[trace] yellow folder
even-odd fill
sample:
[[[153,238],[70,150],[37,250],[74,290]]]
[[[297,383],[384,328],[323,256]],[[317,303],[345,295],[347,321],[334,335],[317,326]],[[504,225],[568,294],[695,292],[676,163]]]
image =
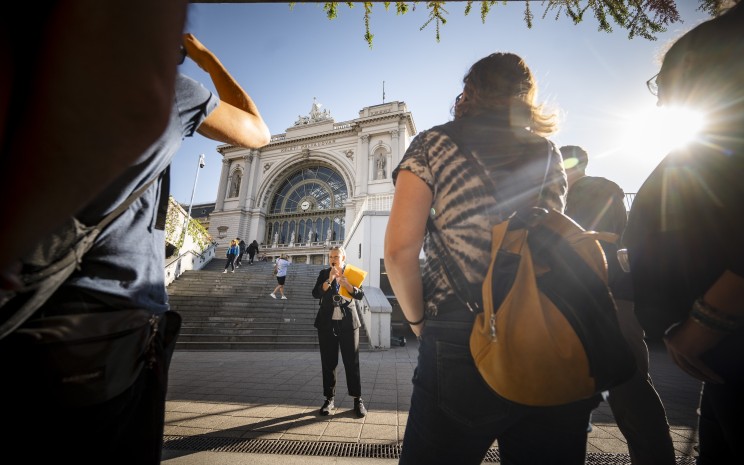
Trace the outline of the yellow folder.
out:
[[[360,287],[366,276],[368,272],[349,264],[346,264],[344,270],[343,274],[351,284],[355,287]],[[351,300],[353,298],[344,287],[340,287],[339,295],[347,300]]]

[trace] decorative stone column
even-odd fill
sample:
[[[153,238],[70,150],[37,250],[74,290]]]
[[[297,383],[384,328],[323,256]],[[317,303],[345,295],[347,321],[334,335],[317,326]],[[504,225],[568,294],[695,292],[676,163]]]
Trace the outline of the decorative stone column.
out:
[[[227,185],[230,162],[227,158],[223,158],[222,163],[223,164],[220,178],[218,191],[215,208],[215,212],[219,212],[223,211]]]
[[[388,165],[388,171],[389,177],[391,177],[392,171],[396,168],[400,161],[399,136],[399,131],[397,130],[390,131],[391,139],[391,151],[390,162]]]
[[[250,182],[248,195],[247,208],[254,208],[256,204],[256,194],[257,188],[259,184],[258,179],[259,174],[258,173],[260,166],[259,167],[260,157],[260,153],[261,153],[259,149],[252,149],[250,152],[251,157],[250,160],[250,171],[249,176]],[[255,158],[256,163],[252,163]]]
[[[250,152],[248,155],[243,156],[244,164],[243,176],[241,182],[240,190],[239,207],[242,211],[246,208],[249,197],[249,192],[248,194],[250,180],[249,179],[249,174],[251,170],[251,166],[253,158],[253,156]]]
[[[369,156],[369,134],[364,134],[360,136],[361,146],[360,156],[357,157],[357,164],[359,171],[357,175],[360,182],[358,195],[362,196],[367,194],[370,161]]]

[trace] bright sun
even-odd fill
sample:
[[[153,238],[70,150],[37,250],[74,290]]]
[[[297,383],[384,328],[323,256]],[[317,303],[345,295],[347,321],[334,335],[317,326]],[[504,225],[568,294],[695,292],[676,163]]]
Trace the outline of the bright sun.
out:
[[[626,122],[625,134],[621,145],[624,152],[634,154],[646,158],[660,159],[674,149],[682,146],[694,139],[702,127],[703,121],[702,115],[696,112],[680,108],[654,107],[638,112]]]

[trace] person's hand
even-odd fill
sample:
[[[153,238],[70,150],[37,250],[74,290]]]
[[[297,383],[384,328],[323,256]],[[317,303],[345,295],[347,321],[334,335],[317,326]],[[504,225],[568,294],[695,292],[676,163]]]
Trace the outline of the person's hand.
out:
[[[663,339],[672,360],[684,371],[696,379],[707,382],[723,383],[723,379],[701,360],[701,355],[717,345],[728,333],[713,330],[702,325],[692,319],[688,318],[683,322],[674,325],[667,330]]]
[[[342,276],[342,270],[337,266],[332,266],[330,272],[329,276],[329,280],[338,280],[339,277]]]

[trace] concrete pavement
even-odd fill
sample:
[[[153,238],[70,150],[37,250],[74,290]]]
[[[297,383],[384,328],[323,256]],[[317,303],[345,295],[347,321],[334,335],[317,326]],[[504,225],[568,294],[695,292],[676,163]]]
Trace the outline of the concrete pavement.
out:
[[[405,347],[360,352],[363,395],[369,414],[363,420],[354,417],[352,399],[347,395],[343,364],[339,365],[335,415],[321,417],[318,411],[323,402],[319,352],[294,352],[176,351],[171,368],[167,404],[163,463],[170,465],[214,464],[371,464],[380,465],[396,463],[406,424],[412,388],[411,381],[418,351],[417,341],[411,337]],[[662,344],[650,345],[652,377],[667,410],[676,452],[678,464],[694,464],[697,420],[696,411],[701,384],[687,376],[670,361]],[[602,403],[592,416],[593,430],[588,436],[587,465],[617,465],[630,464],[625,440],[617,426],[607,403]],[[485,462],[498,463],[498,453],[495,445]]]

